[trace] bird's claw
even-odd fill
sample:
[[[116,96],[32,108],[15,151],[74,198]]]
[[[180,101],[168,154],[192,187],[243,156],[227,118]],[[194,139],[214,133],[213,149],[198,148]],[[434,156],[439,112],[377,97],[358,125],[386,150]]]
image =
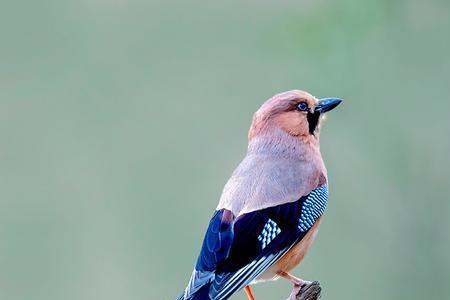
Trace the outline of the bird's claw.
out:
[[[290,295],[288,300],[315,300],[320,299],[321,295],[321,290],[320,283],[317,281],[312,282],[308,281],[304,281],[300,284],[295,284]]]

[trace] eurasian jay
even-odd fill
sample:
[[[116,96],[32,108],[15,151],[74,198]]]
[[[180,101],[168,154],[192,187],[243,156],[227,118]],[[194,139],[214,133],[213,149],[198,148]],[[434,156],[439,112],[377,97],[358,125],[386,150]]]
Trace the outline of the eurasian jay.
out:
[[[317,99],[309,93],[297,89],[275,95],[263,104],[254,115],[248,136],[249,143],[246,156],[235,170],[225,186],[218,205],[208,226],[200,253],[188,285],[178,300],[216,300],[227,299],[234,293],[244,288],[249,300],[255,299],[249,285],[256,283],[276,279],[283,277],[294,284],[289,299],[294,299],[302,286],[307,282],[288,273],[302,261],[316,235],[328,198],[328,185],[327,172],[319,149],[319,132],[324,113],[333,109],[342,101],[337,98]]]

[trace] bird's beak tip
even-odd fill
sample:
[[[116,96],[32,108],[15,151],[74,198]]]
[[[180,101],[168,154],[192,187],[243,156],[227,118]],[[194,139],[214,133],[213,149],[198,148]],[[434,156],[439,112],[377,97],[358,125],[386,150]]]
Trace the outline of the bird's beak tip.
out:
[[[343,100],[339,98],[323,98],[319,100],[318,104],[315,109],[316,112],[323,113],[327,112],[337,107]]]

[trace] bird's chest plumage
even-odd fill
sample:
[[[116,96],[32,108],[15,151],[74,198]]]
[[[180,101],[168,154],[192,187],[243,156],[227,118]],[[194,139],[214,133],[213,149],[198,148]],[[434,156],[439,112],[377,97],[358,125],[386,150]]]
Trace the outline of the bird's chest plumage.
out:
[[[251,142],[246,156],[233,173],[223,190],[217,209],[226,209],[232,211],[236,216],[296,201],[301,197],[321,184],[321,176],[326,182],[326,170],[319,149],[313,145],[287,143],[269,143],[264,139],[256,139]]]

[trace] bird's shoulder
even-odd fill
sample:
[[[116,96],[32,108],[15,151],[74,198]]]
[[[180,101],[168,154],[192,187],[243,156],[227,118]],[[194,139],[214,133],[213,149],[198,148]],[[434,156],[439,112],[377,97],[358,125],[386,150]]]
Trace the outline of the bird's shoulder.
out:
[[[216,210],[225,209],[230,210],[236,215],[240,215],[253,211],[275,206],[286,203],[295,201],[308,194],[321,183],[324,184],[327,180],[327,171],[320,156],[315,159],[308,159],[293,157],[286,157],[280,156],[276,157],[264,155],[247,155],[235,171],[225,185]]]

